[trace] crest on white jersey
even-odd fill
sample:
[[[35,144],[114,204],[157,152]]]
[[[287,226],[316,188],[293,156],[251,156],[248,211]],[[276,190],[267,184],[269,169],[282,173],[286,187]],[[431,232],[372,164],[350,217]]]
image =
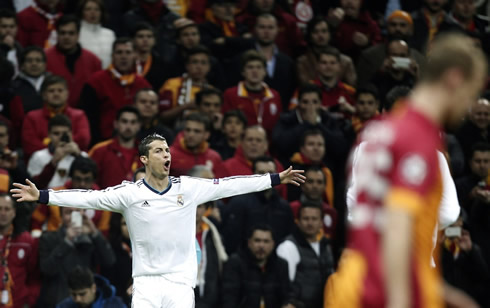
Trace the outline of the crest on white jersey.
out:
[[[182,195],[178,195],[177,198],[177,205],[182,207],[184,204],[184,200]]]
[[[428,169],[426,160],[422,156],[418,154],[411,154],[403,158],[400,164],[400,168],[402,179],[406,182],[412,185],[417,186],[422,184],[425,179],[427,175]]]

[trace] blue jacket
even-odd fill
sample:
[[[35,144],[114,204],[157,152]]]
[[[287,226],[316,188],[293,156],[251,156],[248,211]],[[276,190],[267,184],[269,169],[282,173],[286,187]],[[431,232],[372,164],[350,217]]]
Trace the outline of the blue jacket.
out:
[[[115,296],[115,287],[111,285],[107,279],[102,276],[98,275],[94,275],[95,283],[97,287],[97,296],[95,302],[93,302],[91,308],[128,308],[119,297]],[[78,306],[70,296],[58,304],[55,308],[78,308]]]

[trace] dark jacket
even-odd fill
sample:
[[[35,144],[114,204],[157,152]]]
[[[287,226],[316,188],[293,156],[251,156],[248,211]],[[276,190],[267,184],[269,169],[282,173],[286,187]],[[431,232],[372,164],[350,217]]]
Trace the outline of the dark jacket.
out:
[[[223,277],[223,308],[260,308],[260,301],[263,296],[266,308],[279,308],[291,301],[291,289],[288,274],[288,266],[286,261],[276,256],[275,251],[270,255],[264,269],[259,268],[248,249],[240,254],[233,254],[224,266]]]
[[[111,285],[107,279],[102,276],[98,275],[94,275],[94,279],[97,287],[96,300],[92,303],[91,308],[126,308],[127,306],[123,303],[121,299],[115,295],[115,287]],[[75,303],[71,297],[64,300],[55,307],[58,308],[79,308],[78,304]]]
[[[459,142],[464,154],[465,159],[468,163],[471,158],[471,151],[474,144],[478,142],[482,142],[489,143],[490,141],[490,126],[484,131],[477,127],[472,121],[468,119],[461,126],[455,135]],[[468,165],[465,171],[469,171]]]
[[[240,23],[235,22],[236,27],[237,31],[237,36],[232,37],[230,36],[227,37],[223,32],[223,30],[219,25],[214,23],[210,21],[207,21],[199,25],[199,27],[201,38],[201,43],[207,46],[212,52],[215,56],[222,60],[225,59],[229,59],[239,54],[243,51],[247,44],[250,39],[243,38],[242,35],[248,31],[248,27]],[[214,40],[221,37],[225,39],[225,44],[218,44],[214,43]]]
[[[296,227],[292,234],[285,239],[293,242],[298,249],[300,256],[300,262],[297,266],[296,273],[292,286],[294,297],[297,302],[302,303],[305,308],[319,308],[323,307],[323,292],[327,279],[334,271],[334,261],[331,247],[328,239],[324,237],[320,240],[320,256],[317,255],[311,246]]]
[[[29,81],[27,81],[22,75],[18,75],[13,81],[12,87],[14,91],[15,95],[20,96],[22,102],[23,110],[25,114],[33,110],[42,108],[44,104],[40,93],[36,91],[36,90]],[[50,73],[43,73],[46,77],[50,75]]]
[[[163,86],[164,83],[167,78],[167,73],[165,69],[164,71],[165,64],[161,56],[157,52],[152,52],[152,63],[148,72],[144,77],[151,85],[154,90],[158,93],[159,89]]]
[[[42,278],[42,283],[41,296],[38,303],[40,307],[48,308],[53,307],[62,300],[70,295],[67,285],[67,275],[75,266],[79,265],[83,267],[88,267],[95,271],[97,265],[110,266],[115,262],[115,256],[109,244],[100,233],[93,237],[85,237],[84,240],[76,244],[69,244],[65,239],[66,230],[62,227],[60,230],[52,232],[46,232],[42,234],[39,245],[40,267]]]
[[[223,225],[222,233],[224,236],[224,243],[228,254],[235,252],[245,241],[247,233],[251,227],[260,223],[264,223],[270,225],[274,232],[274,239],[276,243],[281,242],[292,231],[294,224],[293,214],[289,205],[285,200],[281,198],[275,189],[271,189],[272,194],[270,198],[266,199],[264,192],[260,192],[242,195],[232,198],[227,205],[229,211],[227,222]]]
[[[127,295],[126,291],[132,284],[132,263],[131,244],[129,239],[123,239],[122,236],[119,238],[110,240],[111,246],[114,252],[115,258],[115,263],[111,266],[102,268],[102,273],[116,289],[116,295],[118,296],[129,306],[131,302],[131,298]]]

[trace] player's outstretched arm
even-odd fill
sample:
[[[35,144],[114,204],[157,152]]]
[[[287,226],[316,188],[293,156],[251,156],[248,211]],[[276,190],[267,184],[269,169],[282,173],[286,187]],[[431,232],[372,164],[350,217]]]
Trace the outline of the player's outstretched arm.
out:
[[[9,191],[14,195],[11,195],[15,198],[17,198],[17,202],[25,202],[23,201],[31,202],[38,201],[39,199],[40,193],[35,184],[28,179],[26,179],[26,184],[28,185],[24,185],[19,183],[13,183],[14,188]]]
[[[298,186],[299,186],[304,183],[306,178],[302,173],[304,173],[304,170],[293,170],[291,165],[289,168],[279,173],[280,181],[281,179],[281,184],[292,184]]]

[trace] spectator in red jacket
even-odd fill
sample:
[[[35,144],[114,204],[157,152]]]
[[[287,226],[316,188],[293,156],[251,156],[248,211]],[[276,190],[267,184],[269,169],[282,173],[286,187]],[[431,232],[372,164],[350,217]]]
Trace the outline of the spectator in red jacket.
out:
[[[62,0],[34,0],[32,5],[19,12],[18,17],[19,30],[17,35],[20,43],[25,47],[32,45],[36,45],[44,48],[48,48],[56,44],[56,33],[55,24],[62,14]]]
[[[92,134],[93,142],[98,142],[106,139],[111,138],[113,130],[113,121],[115,120],[117,111],[122,107],[133,103],[134,97],[137,91],[143,88],[150,88],[151,86],[146,80],[135,72],[135,66],[136,54],[131,39],[127,38],[117,38],[113,45],[112,58],[112,64],[106,69],[93,74],[84,87],[82,91],[80,106],[86,113],[90,121],[90,126]]]
[[[2,278],[0,281],[0,287],[2,291],[2,307],[22,308],[27,306],[33,307],[38,297],[40,288],[38,254],[38,244],[27,231],[22,232],[16,222],[16,213],[17,207],[9,195],[4,192],[0,194],[0,246],[2,253]]]
[[[368,47],[376,44],[382,41],[381,32],[377,24],[371,17],[367,10],[362,10],[362,0],[340,0],[340,8],[333,10],[329,13],[329,22],[334,28],[334,41],[333,45],[337,47],[341,52],[346,54],[352,58],[356,62],[359,55],[362,50]]]
[[[136,137],[140,129],[140,115],[137,109],[133,106],[125,106],[117,111],[116,118],[113,123],[116,137],[97,144],[90,150],[89,155],[96,163],[99,171],[97,183],[102,189],[119,184],[125,180],[131,181],[134,173],[142,165],[139,159]]]
[[[67,84],[64,78],[54,75],[46,77],[41,87],[41,93],[45,104],[43,108],[31,111],[24,117],[22,132],[22,141],[24,153],[26,160],[36,151],[44,148],[49,144],[48,133],[48,123],[50,119],[57,114],[62,114],[67,116],[70,120],[72,124],[73,142],[74,140],[82,151],[87,149],[90,142],[90,132],[89,123],[85,114],[82,110],[76,109],[69,106],[67,102],[69,93]]]
[[[182,134],[178,136],[172,145],[170,150],[173,155],[171,171],[171,175],[177,176],[186,175],[191,168],[196,165],[206,165],[212,170],[216,177],[223,177],[227,175],[222,165],[222,161],[220,155],[209,147],[207,140],[209,138],[211,125],[209,119],[206,115],[199,113],[190,113],[184,120],[184,129]]]
[[[72,15],[64,15],[56,22],[57,40],[57,44],[46,51],[47,61],[47,70],[54,74],[61,76],[67,81],[69,88],[69,95],[68,102],[69,106],[75,107],[78,103],[81,92],[83,86],[88,80],[92,74],[102,69],[101,62],[99,58],[91,52],[81,47],[79,43],[80,23],[78,19]]]
[[[306,44],[305,43],[301,32],[297,25],[295,17],[285,11],[278,5],[276,0],[270,0],[266,1],[260,0],[250,0],[247,8],[240,14],[236,17],[236,21],[244,24],[248,26],[250,32],[252,33],[255,26],[257,16],[264,13],[270,13],[276,17],[279,27],[279,33],[276,39],[276,43],[279,49],[286,54],[292,57],[299,55],[299,54]]]
[[[278,92],[268,86],[264,81],[267,73],[266,69],[267,68],[265,57],[255,50],[249,50],[242,55],[242,66],[241,71],[244,81],[240,82],[237,86],[227,89],[224,94],[224,101],[222,111],[224,113],[233,109],[240,109],[246,115],[249,126],[258,124],[264,127],[269,134],[271,132],[280,115],[281,109],[281,100]]]

